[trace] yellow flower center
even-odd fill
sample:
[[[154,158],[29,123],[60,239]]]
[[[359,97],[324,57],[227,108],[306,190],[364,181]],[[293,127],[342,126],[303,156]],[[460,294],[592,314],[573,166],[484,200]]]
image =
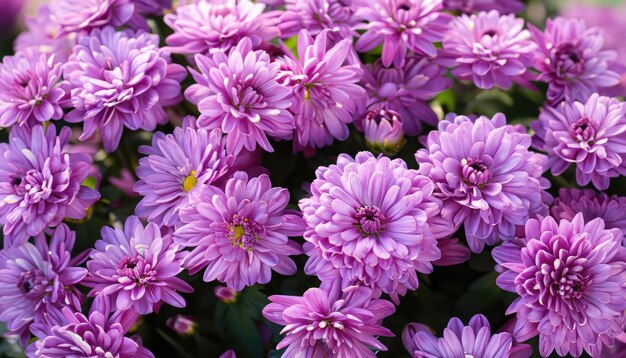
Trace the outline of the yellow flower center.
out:
[[[191,191],[197,184],[196,171],[192,170],[190,174],[186,177],[185,178],[183,182],[183,189],[187,192]]]
[[[310,93],[308,89],[305,89],[304,96],[304,100],[309,100],[310,98]]]
[[[245,235],[245,230],[243,226],[241,225],[236,225],[233,230],[235,239],[239,239]]]

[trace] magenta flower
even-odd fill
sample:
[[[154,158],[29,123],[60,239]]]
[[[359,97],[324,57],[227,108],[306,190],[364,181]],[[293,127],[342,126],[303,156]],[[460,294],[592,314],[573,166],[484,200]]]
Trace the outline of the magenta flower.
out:
[[[224,303],[230,304],[236,302],[238,298],[239,294],[239,292],[233,290],[225,286],[215,286],[213,290],[214,293],[217,299]]]
[[[109,318],[100,312],[92,312],[87,319],[82,313],[74,313],[64,308],[63,313],[68,324],[53,326],[47,336],[43,336],[35,342],[36,348],[33,356],[37,358],[95,357],[144,358],[154,358],[152,353],[130,338],[124,336],[130,326],[121,322],[113,317]]]
[[[467,326],[463,324],[461,320],[455,317],[451,319],[443,332],[443,338],[437,338],[427,326],[416,323],[409,324],[405,329],[403,335],[403,340],[405,347],[414,358],[427,357],[452,357],[457,358],[469,357],[492,358],[527,358],[531,356],[533,350],[529,345],[523,344],[516,345],[514,340],[510,333],[504,332],[491,335],[491,327],[486,317],[481,314],[472,317]]]
[[[372,299],[372,290],[362,287],[351,292],[345,297],[339,299],[318,288],[309,288],[302,297],[292,296],[274,295],[269,297],[270,302],[263,310],[263,315],[269,320],[284,327],[280,334],[285,334],[285,338],[277,345],[277,349],[288,347],[283,356],[287,358],[300,357],[368,357],[375,358],[375,353],[370,348],[386,351],[386,347],[377,340],[378,336],[392,337],[393,333],[381,325],[384,318],[390,316],[395,310],[394,305],[387,301],[378,299]]]
[[[362,35],[356,43],[355,47],[358,52],[367,52],[382,44],[383,50],[381,59],[384,66],[389,67],[392,63],[397,67],[401,67],[409,49],[420,55],[436,56],[437,51],[433,43],[441,41],[448,28],[448,23],[451,18],[449,14],[443,12],[443,5],[442,0],[373,0],[364,2],[360,5],[358,15],[369,22],[367,32]]]
[[[139,151],[147,156],[140,159],[136,172],[139,179],[132,189],[144,197],[135,208],[135,214],[158,224],[172,227],[180,222],[179,211],[188,205],[190,192],[196,188],[213,184],[227,173],[233,158],[226,155],[221,131],[217,129],[211,131],[200,128],[195,128],[193,121],[184,124],[182,128],[175,128],[172,134],[166,134],[158,132],[152,137],[152,146],[140,146]]]
[[[126,23],[131,17],[135,8],[131,0],[56,0],[50,2],[51,20],[59,26],[61,31],[59,35],[65,35],[71,33],[87,32],[93,29],[108,26],[120,26]]]
[[[180,83],[186,76],[186,72],[182,66],[172,63],[169,54],[159,49],[159,36],[141,32],[122,31],[117,33],[113,27],[107,27],[101,30],[96,28],[87,36],[80,37],[71,57],[63,69],[68,88],[71,89],[71,102],[74,109],[64,117],[66,121],[74,123],[83,122],[84,126],[80,141],[90,137],[99,129],[105,150],[110,152],[116,149],[121,138],[124,126],[132,130],[142,129],[148,131],[153,131],[157,124],[167,123],[167,116],[163,107],[174,105],[182,100]]]
[[[332,31],[329,35],[331,39],[335,43],[345,38],[358,36],[357,30],[360,26],[360,19],[355,15],[355,11],[358,5],[353,4],[354,0],[285,0],[285,11],[280,16],[279,28],[281,31],[281,38],[288,38],[297,35],[302,29],[306,29],[312,36],[316,36],[326,28]]]
[[[178,314],[171,317],[166,320],[166,324],[170,329],[174,331],[178,334],[184,336],[194,335],[196,328],[198,324],[194,318],[187,315]]]
[[[377,153],[381,153],[392,156],[398,154],[406,142],[403,129],[402,123],[399,116],[396,112],[383,109],[369,110],[360,124],[362,127],[367,145],[369,149]]]
[[[97,241],[87,264],[89,275],[84,284],[92,288],[88,295],[95,298],[92,309],[105,314],[109,312],[133,310],[142,315],[148,314],[156,310],[163,302],[179,308],[185,307],[185,300],[178,292],[192,293],[194,289],[184,281],[175,276],[182,271],[181,262],[184,254],[178,252],[178,247],[173,244],[170,235],[162,236],[159,226],[151,222],[144,227],[136,216],[130,216],[126,221],[123,229],[104,227],[101,232],[102,239]]]
[[[485,245],[494,245],[499,238],[506,240],[514,238],[517,225],[522,225],[535,213],[547,214],[547,209],[543,198],[549,195],[543,190],[548,186],[547,180],[541,178],[546,157],[529,151],[531,140],[529,134],[517,132],[514,127],[507,125],[504,115],[497,114],[491,119],[482,116],[474,121],[464,116],[457,117],[452,121],[442,121],[439,126],[439,130],[429,133],[424,149],[420,149],[416,154],[420,174],[430,177],[435,183],[435,196],[443,200],[442,216],[458,228],[463,224],[468,243],[473,252],[478,253],[482,251]]]
[[[561,219],[572,221],[576,214],[582,213],[584,220],[587,222],[597,218],[602,218],[607,229],[618,228],[626,235],[626,217],[622,214],[626,206],[626,197],[614,195],[609,196],[605,193],[598,193],[593,190],[565,189],[563,188],[559,190],[559,196],[555,198],[554,203],[550,210],[551,216],[558,220]]]
[[[524,3],[519,0],[443,0],[444,8],[447,10],[460,11],[466,13],[495,10],[502,14],[517,13],[524,11]]]
[[[376,158],[370,152],[360,152],[354,159],[346,154],[340,154],[336,165],[318,168],[315,179],[311,185],[311,196],[300,200],[299,205],[308,226],[304,234],[305,242],[304,249],[309,258],[305,268],[305,273],[318,275],[325,282],[328,277],[340,279],[342,289],[356,284],[371,287],[375,293],[386,292],[394,298],[418,287],[417,272],[432,273],[432,263],[441,257],[436,238],[446,236],[450,230],[436,226],[435,217],[439,215],[441,202],[432,196],[434,187],[431,181],[414,170],[409,170],[401,159],[391,160],[385,157]]]
[[[292,101],[292,94],[290,90],[278,82],[276,78],[279,72],[279,64],[272,62],[268,54],[263,50],[253,51],[253,44],[249,38],[245,38],[227,54],[217,53],[210,57],[198,55],[195,58],[200,71],[190,70],[196,84],[190,86],[185,92],[186,99],[197,105],[201,114],[197,123],[198,127],[211,129],[220,128],[226,135],[226,149],[230,154],[237,155],[243,148],[252,151],[258,146],[269,152],[274,151],[267,136],[279,139],[290,139],[294,126],[293,116],[288,110]]]
[[[0,223],[4,225],[3,230],[5,242],[16,244],[24,242],[30,237],[38,236],[46,227],[53,227],[61,223],[64,218],[81,219],[86,215],[86,210],[100,198],[99,192],[81,184],[87,178],[92,158],[88,154],[80,153],[69,154],[63,149],[69,139],[70,131],[68,127],[63,128],[57,137],[55,128],[52,124],[44,131],[43,126],[37,125],[31,128],[12,127],[9,137],[9,143],[0,143],[0,216]]]
[[[539,335],[540,354],[546,358],[555,350],[561,356],[571,355],[577,357],[585,351],[592,356],[598,356],[604,347],[613,345],[615,337],[621,333],[626,305],[626,248],[621,246],[623,234],[619,229],[606,230],[603,220],[599,218],[584,223],[583,214],[579,212],[572,221],[562,220],[558,224],[551,216],[540,220],[532,219],[527,222],[525,228],[525,238],[511,242],[506,242],[494,249],[492,253],[499,266],[498,286],[519,296],[507,310],[507,314],[516,313],[517,320],[513,333],[516,340],[522,342]]]
[[[534,146],[548,154],[549,160],[546,167],[551,169],[553,175],[560,175],[573,164],[576,166],[576,180],[579,185],[586,185],[591,182],[600,190],[607,189],[611,178],[626,174],[626,165],[623,161],[626,154],[626,106],[616,99],[600,96],[594,94],[585,102],[562,103],[556,107],[545,107],[537,120],[531,125],[536,133]]]
[[[59,119],[64,115],[60,105],[66,92],[59,86],[61,75],[61,64],[55,60],[55,57],[33,51],[19,52],[14,56],[5,56],[0,65],[0,127],[9,127],[15,124],[31,126],[39,122],[45,122],[52,119]]]
[[[177,8],[175,13],[165,14],[164,21],[175,32],[166,38],[166,42],[173,53],[190,54],[204,54],[227,53],[245,37],[249,38],[254,49],[258,49],[281,34],[278,28],[278,12],[264,12],[266,5],[259,2],[255,3],[250,0],[223,0],[219,1],[205,0],[198,0]]]
[[[31,17],[25,17],[24,21],[26,26],[26,30],[20,33],[14,41],[14,52],[19,52],[32,51],[52,55],[54,54],[56,60],[62,63],[66,61],[72,52],[72,49],[75,43],[76,34],[58,35],[62,32],[60,25],[53,21],[49,5],[43,4],[39,6],[35,15]]]
[[[524,20],[512,14],[502,16],[498,11],[493,10],[489,12],[483,12],[473,15],[460,15],[450,22],[450,27],[442,43],[444,55],[450,59],[450,65],[455,67],[452,73],[460,79],[472,80],[477,87],[484,89],[489,89],[496,86],[507,90],[515,82],[525,83],[529,79],[525,75],[532,62],[532,53],[536,46],[531,40],[530,32],[524,29]]]
[[[49,232],[50,236],[49,243],[44,233],[37,235],[34,240],[34,244],[27,242],[20,245],[5,248],[0,251],[0,314],[0,321],[6,322],[9,333],[18,334],[22,345],[26,345],[31,335],[28,327],[33,323],[49,324],[56,317],[61,315],[61,308],[68,306],[75,310],[79,310],[84,296],[74,287],[87,275],[87,270],[76,266],[76,260],[71,260],[71,254],[75,241],[75,235],[64,223]]]
[[[529,27],[536,42],[539,47],[534,56],[533,65],[540,73],[538,80],[548,83],[548,90],[547,97],[550,105],[556,105],[563,101],[585,101],[593,94],[604,88],[611,87],[619,84],[620,79],[618,74],[608,69],[609,62],[615,60],[616,52],[603,49],[605,41],[603,33],[599,28],[587,28],[583,20],[558,17],[554,19],[548,19],[544,32],[529,24]]]
[[[302,220],[297,213],[285,210],[289,200],[289,192],[285,189],[272,187],[269,177],[265,175],[249,179],[244,172],[238,172],[226,183],[225,190],[205,185],[192,199],[191,205],[181,211],[180,217],[185,225],[176,230],[174,236],[176,243],[182,246],[194,248],[184,260],[184,266],[193,274],[206,267],[203,278],[207,283],[216,280],[224,283],[233,291],[241,291],[244,287],[259,283],[264,284],[270,281],[272,270],[284,275],[290,275],[296,273],[296,265],[289,256],[300,254],[302,250],[298,244],[288,239],[288,236],[300,236],[304,230]]]
[[[351,49],[351,39],[343,39],[329,49],[328,42],[329,30],[322,31],[314,40],[306,30],[302,30],[298,37],[298,57],[291,55],[279,59],[283,72],[280,78],[293,89],[293,103],[290,110],[295,114],[295,125],[294,146],[297,151],[306,148],[320,148],[331,144],[334,139],[345,140],[349,134],[348,126],[362,111],[367,101],[367,96],[364,89],[357,84],[362,74],[360,64],[352,62]]]
[[[386,109],[398,112],[403,123],[404,131],[411,136],[416,136],[422,132],[422,123],[431,126],[436,126],[439,119],[427,102],[451,86],[452,81],[445,77],[446,69],[436,64],[428,58],[417,56],[408,56],[401,68],[385,68],[380,61],[365,65],[366,70],[362,79],[370,97],[368,108],[381,106]]]

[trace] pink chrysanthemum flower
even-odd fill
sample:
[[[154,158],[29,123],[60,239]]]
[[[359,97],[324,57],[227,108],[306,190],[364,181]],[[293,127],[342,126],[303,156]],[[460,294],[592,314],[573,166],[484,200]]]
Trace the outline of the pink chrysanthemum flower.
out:
[[[158,124],[164,124],[168,119],[163,107],[178,104],[182,99],[180,83],[186,76],[186,71],[182,66],[172,63],[170,55],[159,48],[159,36],[143,32],[121,31],[117,32],[113,26],[94,30],[88,35],[79,37],[78,41],[69,60],[64,67],[64,74],[67,86],[71,91],[71,103],[74,109],[65,116],[65,120],[72,123],[83,123],[83,133],[79,140],[87,140],[99,129],[105,150],[111,152],[116,149],[121,138],[124,127],[134,130],[141,129],[152,132]]]
[[[443,0],[444,8],[448,10],[459,11],[466,13],[469,13],[481,11],[488,11],[495,10],[502,14],[517,13],[524,10],[524,3],[520,0]]]
[[[284,327],[280,334],[285,334],[285,338],[278,344],[277,349],[288,347],[283,356],[287,358],[304,357],[331,357],[344,358],[357,357],[372,358],[376,357],[375,352],[369,348],[385,351],[386,347],[377,340],[378,336],[392,337],[393,333],[381,325],[384,318],[390,316],[395,310],[394,305],[387,301],[378,299],[372,299],[372,291],[364,287],[360,287],[339,299],[319,288],[309,288],[302,297],[293,296],[275,295],[269,297],[270,303],[263,310],[263,315],[269,320]]]
[[[461,15],[450,22],[450,27],[442,43],[444,56],[449,58],[451,66],[455,67],[452,73],[460,79],[472,80],[478,88],[489,89],[495,86],[505,89],[511,87],[514,82],[527,83],[527,67],[531,66],[532,52],[536,46],[531,40],[530,32],[524,29],[524,20],[512,14],[502,15],[494,10],[489,12],[483,12],[473,15]]]
[[[351,39],[344,39],[330,47],[328,42],[329,30],[322,31],[314,40],[306,30],[302,30],[298,37],[298,54],[297,58],[291,54],[280,59],[282,71],[281,80],[293,89],[293,103],[290,110],[295,114],[295,123],[294,148],[298,150],[309,148],[320,148],[331,144],[335,139],[344,140],[349,136],[348,126],[363,110],[367,101],[367,95],[364,89],[357,84],[362,74],[361,65],[352,61],[351,51],[352,43]]]
[[[626,105],[616,99],[594,94],[585,102],[562,103],[556,107],[545,107],[541,113],[538,120],[533,123],[532,127],[536,133],[534,146],[547,153],[549,159],[547,166],[555,176],[561,174],[573,164],[576,168],[576,180],[579,185],[586,185],[591,183],[600,190],[604,190],[609,187],[610,179],[626,173],[626,164],[624,160],[626,156]]]
[[[200,71],[190,70],[196,84],[190,86],[185,92],[186,99],[197,105],[201,114],[197,122],[198,127],[210,129],[221,128],[226,136],[226,149],[231,154],[236,155],[244,148],[252,152],[258,146],[269,152],[274,151],[267,137],[279,139],[290,139],[294,128],[293,116],[288,110],[292,102],[291,90],[278,82],[279,64],[271,61],[270,56],[263,50],[254,51],[250,38],[245,38],[227,54],[217,53],[210,57],[198,54],[195,58]]]
[[[91,163],[91,157],[84,153],[69,154],[64,148],[70,138],[70,127],[64,127],[57,137],[55,126],[50,124],[45,131],[42,125],[37,125],[31,128],[13,127],[9,136],[9,143],[0,143],[0,207],[0,224],[4,225],[3,229],[5,243],[17,244],[24,242],[30,237],[38,236],[46,227],[53,227],[61,223],[64,218],[81,219],[86,215],[86,210],[99,199],[100,193],[82,184],[88,175]]]
[[[176,243],[184,247],[193,247],[192,251],[185,257],[184,265],[193,274],[207,267],[203,277],[206,282],[217,280],[225,283],[231,290],[240,291],[245,287],[259,283],[263,284],[270,281],[272,270],[284,275],[290,275],[296,272],[296,265],[289,256],[300,254],[302,250],[298,244],[288,239],[288,236],[300,236],[305,228],[298,213],[285,210],[289,200],[289,192],[285,189],[272,187],[269,177],[265,175],[249,179],[245,172],[237,172],[226,184],[224,190],[210,186],[205,186],[191,198],[191,205],[181,211],[180,218],[184,224],[173,233]]]
[[[30,126],[53,119],[58,120],[63,116],[61,105],[66,92],[60,87],[61,75],[61,64],[54,57],[32,50],[28,50],[24,52],[19,52],[14,56],[5,56],[0,65],[0,127],[9,127],[15,124]]]
[[[154,134],[151,146],[140,146],[139,151],[147,156],[140,159],[136,172],[139,179],[132,188],[143,197],[135,209],[135,214],[158,224],[172,227],[180,222],[179,215],[180,209],[188,205],[190,192],[198,187],[214,184],[218,180],[226,175],[233,158],[226,155],[221,131],[217,129],[211,131],[200,128],[195,128],[195,122],[191,120],[184,123],[182,128],[175,128],[172,134],[166,134],[159,132]]]
[[[443,4],[441,0],[360,0],[358,15],[369,22],[367,32],[362,35],[356,43],[355,47],[358,52],[367,52],[382,44],[383,50],[381,59],[383,64],[388,67],[393,63],[395,67],[400,67],[405,59],[409,50],[421,55],[436,56],[437,51],[433,43],[441,41],[448,27],[448,23],[451,18],[449,14],[443,12]]]
[[[259,2],[255,3],[250,0],[197,0],[184,5],[177,8],[175,13],[165,15],[164,20],[167,25],[173,29],[174,33],[166,38],[166,42],[173,53],[190,54],[204,54],[227,53],[245,37],[249,38],[254,49],[258,49],[280,34],[278,27],[278,12],[265,12],[266,5]]]
[[[339,41],[345,38],[359,36],[355,29],[359,28],[360,20],[355,14],[357,6],[352,0],[285,0],[285,10],[280,17],[279,29],[281,30],[281,37],[286,38],[297,35],[300,30],[304,29],[308,30],[311,35],[315,36],[325,29],[331,30],[330,38],[334,41]]]
[[[407,169],[405,162],[399,159],[394,160],[384,157],[375,158],[370,152],[361,152],[353,158],[345,154],[340,155],[336,165],[318,168],[315,179],[311,185],[311,196],[300,200],[299,204],[308,227],[304,234],[306,242],[304,248],[309,259],[305,267],[306,274],[317,274],[324,282],[328,277],[340,279],[342,289],[356,284],[371,287],[376,293],[385,292],[394,298],[418,287],[417,272],[432,273],[432,263],[441,257],[436,238],[448,235],[451,228],[436,226],[435,216],[439,215],[441,202],[432,196],[434,185],[428,178],[420,175],[414,170]]]
[[[61,309],[67,306],[75,310],[79,310],[83,301],[83,295],[75,287],[87,274],[87,270],[76,266],[80,263],[70,257],[75,241],[75,234],[63,223],[54,229],[49,231],[50,239],[43,233],[36,236],[33,244],[28,242],[0,250],[0,321],[6,322],[10,334],[18,334],[22,345],[25,345],[31,336],[29,327],[32,323],[48,325],[57,317],[61,315]]]
[[[109,312],[122,311],[133,309],[136,313],[145,315],[158,309],[163,302],[179,308],[185,307],[185,300],[178,292],[192,293],[194,289],[184,281],[175,276],[182,271],[181,262],[184,255],[172,241],[171,236],[161,234],[159,226],[154,223],[149,223],[144,227],[137,217],[131,215],[126,221],[123,229],[104,227],[101,232],[102,239],[97,241],[87,264],[89,275],[84,284],[93,288],[88,295],[96,298],[91,309],[104,314]]]
[[[120,26],[126,23],[130,19],[133,14],[135,7],[131,0],[56,0],[50,2],[51,20],[60,26],[60,35],[66,35],[71,33],[88,32],[93,29],[108,26]]]
[[[585,222],[580,212],[571,221],[563,220],[558,224],[551,216],[540,220],[532,219],[527,222],[525,228],[525,238],[505,243],[493,250],[492,254],[499,265],[496,269],[501,273],[496,282],[502,289],[516,293],[519,297],[508,307],[507,314],[516,313],[517,320],[513,333],[516,340],[522,342],[539,335],[540,354],[547,358],[554,350],[561,356],[571,355],[577,357],[585,351],[592,356],[598,356],[605,346],[612,346],[616,336],[622,334],[626,305],[626,248],[621,246],[623,234],[619,229],[605,229],[604,221],[600,218]]]

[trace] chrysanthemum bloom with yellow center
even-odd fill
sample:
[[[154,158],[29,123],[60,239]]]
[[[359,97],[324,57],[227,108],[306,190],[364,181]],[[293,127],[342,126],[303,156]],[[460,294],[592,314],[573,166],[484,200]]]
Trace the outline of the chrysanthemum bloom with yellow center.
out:
[[[203,279],[207,282],[215,280],[226,283],[229,289],[240,292],[244,287],[259,283],[263,284],[270,281],[272,270],[285,275],[290,275],[296,272],[296,265],[289,255],[299,255],[302,251],[299,245],[288,239],[288,236],[301,236],[304,230],[303,222],[298,213],[285,210],[289,200],[289,192],[282,188],[272,188],[269,177],[265,175],[249,179],[245,172],[237,172],[226,184],[224,190],[211,186],[205,186],[191,198],[190,206],[181,210],[180,217],[184,224],[174,232],[175,242],[182,246],[193,248],[182,264],[193,274],[206,267]]]

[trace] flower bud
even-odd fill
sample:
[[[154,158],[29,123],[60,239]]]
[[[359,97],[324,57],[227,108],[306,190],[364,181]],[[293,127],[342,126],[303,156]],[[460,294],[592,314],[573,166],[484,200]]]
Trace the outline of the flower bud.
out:
[[[196,326],[197,328],[197,323],[192,317],[187,315],[178,314],[174,316],[167,319],[166,323],[169,328],[176,332],[180,335],[185,335],[183,336],[192,335],[195,331]]]
[[[239,295],[239,292],[234,291],[229,288],[225,286],[216,286],[214,289],[214,293],[217,298],[222,302],[224,303],[231,304],[236,302]]]
[[[403,147],[405,143],[403,127],[399,115],[394,111],[382,109],[373,109],[367,113],[365,118],[361,123],[365,136],[366,143],[369,149],[377,154],[380,153],[391,156],[396,155]]]

